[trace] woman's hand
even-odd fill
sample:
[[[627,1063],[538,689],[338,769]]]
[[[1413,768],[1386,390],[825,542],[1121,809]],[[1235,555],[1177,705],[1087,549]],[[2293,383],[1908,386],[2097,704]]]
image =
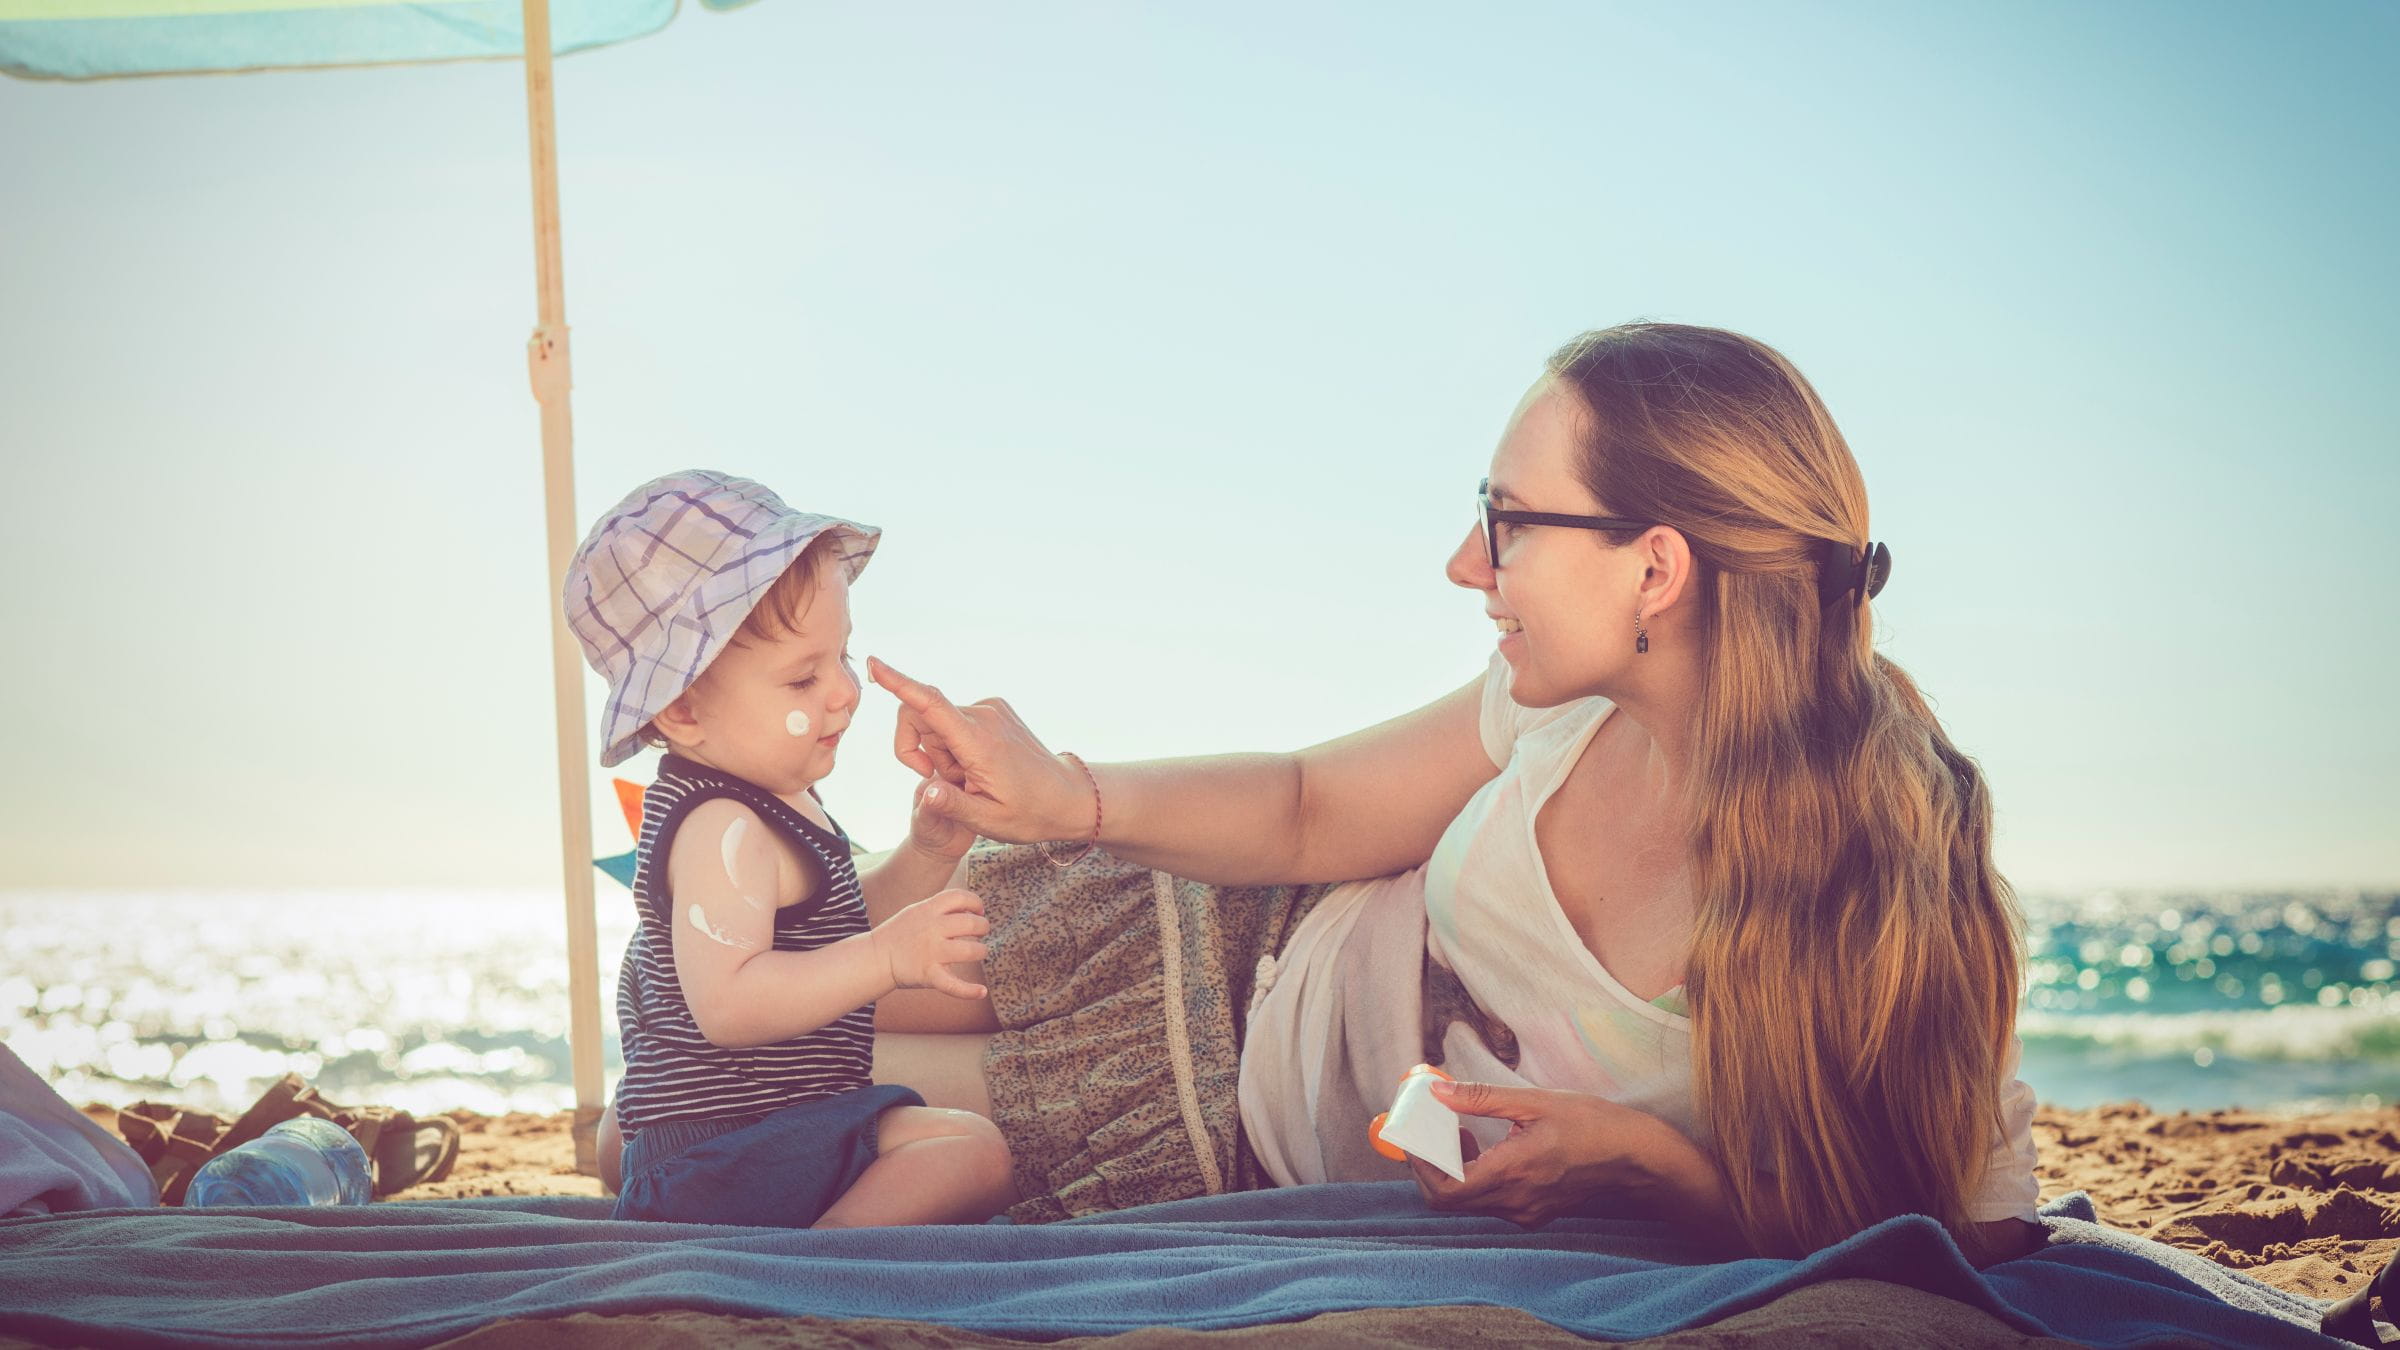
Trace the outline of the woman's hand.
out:
[[[1677,1216],[1709,1227],[1714,1216],[1730,1225],[1722,1179],[1707,1156],[1684,1135],[1655,1116],[1589,1094],[1545,1089],[1436,1081],[1434,1096],[1461,1114],[1507,1119],[1513,1123],[1508,1137],[1468,1162],[1464,1181],[1456,1181],[1413,1155],[1408,1162],[1429,1206],[1438,1210],[1485,1214],[1533,1229],[1604,1198],[1620,1200],[1629,1213],[1651,1213],[1671,1203]]]
[[[938,689],[910,678],[870,656],[868,675],[901,701],[895,737],[895,756],[915,772],[947,782],[952,789],[922,796],[919,805],[979,835],[1014,843],[1088,839],[1096,813],[1092,787],[1079,770],[1051,753],[1003,700],[987,699],[962,707],[951,703]]]

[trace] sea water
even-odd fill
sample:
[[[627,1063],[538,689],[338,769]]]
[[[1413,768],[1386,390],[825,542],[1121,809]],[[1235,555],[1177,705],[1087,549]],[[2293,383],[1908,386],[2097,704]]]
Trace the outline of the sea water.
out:
[[[0,1037],[69,1099],[120,1105],[147,1098],[220,1111],[245,1106],[284,1072],[301,1072],[338,1104],[389,1104],[414,1111],[556,1111],[573,1107],[564,901],[539,892],[0,892]],[[630,896],[603,878],[598,917],[603,1050],[611,1074],[620,1066],[613,1008],[616,971],[634,920]]]
[[[2027,987],[2018,1025],[2025,1047],[2022,1075],[2045,1101],[2072,1107],[2135,1098],[2162,1109],[2204,1109],[2232,1105],[2305,1109],[2400,1102],[2400,892],[2347,890],[2285,893],[2100,894],[2027,899]]]
[[[414,1110],[557,1111],[573,1106],[564,902],[546,893],[362,892],[253,894],[0,891],[0,1038],[71,1100],[120,1105],[145,1098],[237,1110],[287,1070],[305,1074],[336,1102],[389,1104]],[[2135,1098],[2160,1108],[2368,1106],[2400,1100],[2400,892],[2323,891],[2287,893],[2115,893],[2027,897],[2027,987],[2020,1019],[2024,1076],[2044,1100],[2069,1107]],[[598,914],[604,1060],[612,1077],[620,1066],[613,1003],[617,967],[634,922],[629,896],[603,879]]]

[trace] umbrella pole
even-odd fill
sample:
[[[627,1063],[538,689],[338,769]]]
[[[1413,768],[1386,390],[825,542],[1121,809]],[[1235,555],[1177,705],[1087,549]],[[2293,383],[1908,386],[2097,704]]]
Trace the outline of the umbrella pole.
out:
[[[599,987],[582,662],[560,606],[566,571],[577,543],[573,470],[570,355],[565,318],[557,184],[550,28],[547,0],[523,0],[524,50],[534,204],[539,320],[528,347],[530,377],[541,415],[560,803],[562,856],[568,951],[572,1074],[576,1095],[573,1134],[578,1171],[598,1175],[597,1129],[603,1110]]]

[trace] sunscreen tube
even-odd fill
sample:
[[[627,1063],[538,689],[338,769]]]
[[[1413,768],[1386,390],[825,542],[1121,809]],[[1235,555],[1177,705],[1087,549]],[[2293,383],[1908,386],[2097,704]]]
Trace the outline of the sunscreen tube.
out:
[[[1420,1063],[1403,1078],[1391,1109],[1377,1116],[1370,1126],[1370,1141],[1381,1155],[1398,1160],[1409,1154],[1423,1159],[1455,1180],[1463,1181],[1463,1162],[1459,1137],[1460,1123],[1457,1113],[1434,1097],[1431,1088],[1436,1078],[1450,1082],[1449,1074]]]

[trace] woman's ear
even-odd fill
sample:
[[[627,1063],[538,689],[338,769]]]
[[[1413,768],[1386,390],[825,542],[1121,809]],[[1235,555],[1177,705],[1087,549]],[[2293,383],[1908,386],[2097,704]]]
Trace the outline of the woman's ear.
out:
[[[1696,562],[1686,537],[1672,526],[1651,526],[1635,544],[1637,555],[1645,566],[1640,589],[1642,614],[1654,618],[1672,608],[1691,584]]]

